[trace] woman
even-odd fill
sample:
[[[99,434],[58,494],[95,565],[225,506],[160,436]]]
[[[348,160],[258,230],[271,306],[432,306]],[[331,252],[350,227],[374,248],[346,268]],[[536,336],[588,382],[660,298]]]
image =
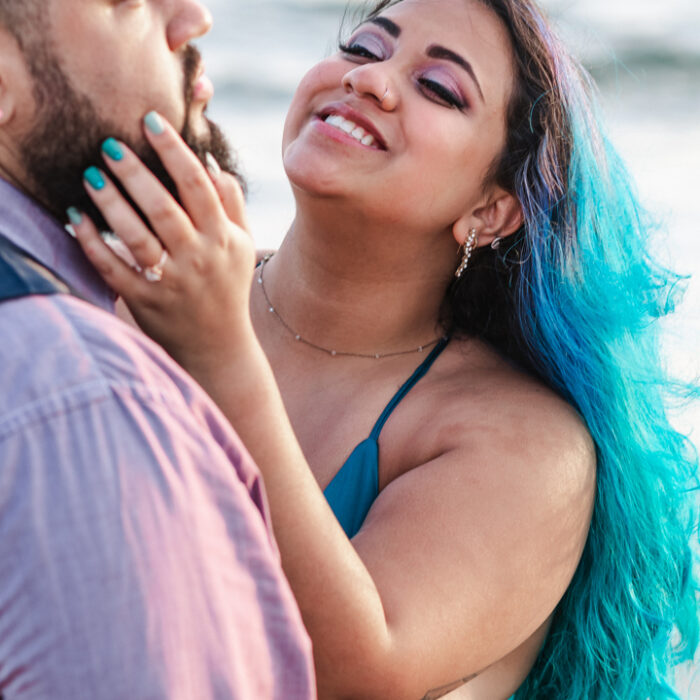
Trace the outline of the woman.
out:
[[[108,168],[133,196],[159,237],[140,225],[113,185],[89,193],[152,279],[164,276],[154,285],[113,255],[86,219],[76,230],[82,245],[109,284],[124,296],[139,323],[202,383],[236,427],[264,474],[282,560],[314,643],[320,698],[461,698],[642,698],[663,696],[672,663],[696,648],[697,624],[689,542],[694,513],[687,495],[697,464],[686,440],[670,428],[665,412],[669,389],[658,360],[658,316],[667,311],[676,277],[656,267],[648,254],[649,232],[625,169],[598,128],[586,78],[559,45],[538,9],[528,0],[404,0],[379,3],[337,52],[304,77],[290,109],[283,138],[285,168],[296,196],[297,215],[279,251],[253,272],[254,250],[243,228],[240,189],[214,170],[210,178],[168,125],[149,116],[147,136],[179,187],[180,208],[122,145],[119,161],[106,156]]]

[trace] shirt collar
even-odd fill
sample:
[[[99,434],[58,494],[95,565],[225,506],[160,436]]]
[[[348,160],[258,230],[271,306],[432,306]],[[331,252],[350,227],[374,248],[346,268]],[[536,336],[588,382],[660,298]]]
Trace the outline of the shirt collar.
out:
[[[32,256],[56,274],[86,300],[109,312],[113,312],[116,296],[99,276],[84,255],[79,245],[66,231],[63,226],[35,201],[4,180],[0,178],[0,233]]]

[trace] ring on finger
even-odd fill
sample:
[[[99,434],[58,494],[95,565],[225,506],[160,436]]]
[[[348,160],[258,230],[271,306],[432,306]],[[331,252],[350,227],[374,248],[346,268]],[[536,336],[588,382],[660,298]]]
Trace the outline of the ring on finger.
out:
[[[164,272],[164,266],[169,258],[167,250],[163,249],[160,259],[155,265],[149,266],[142,268],[142,273],[145,279],[149,282],[158,282],[162,280]]]

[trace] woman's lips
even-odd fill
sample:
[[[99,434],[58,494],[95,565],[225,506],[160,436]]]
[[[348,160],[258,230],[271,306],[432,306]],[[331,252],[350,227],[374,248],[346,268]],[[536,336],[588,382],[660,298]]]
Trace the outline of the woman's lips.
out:
[[[342,133],[344,129],[347,134],[357,135],[357,129],[361,135],[355,140],[362,145],[368,146],[376,150],[387,150],[386,142],[374,123],[361,111],[344,102],[336,102],[328,105],[316,115],[319,120],[328,127],[336,128]],[[361,142],[364,136],[371,137],[371,143]]]
[[[319,117],[317,117],[312,121],[313,125],[318,131],[336,141],[352,146],[368,150],[378,151],[382,150],[376,142],[372,138],[372,143],[364,143],[359,139],[353,136],[349,133],[333,125],[328,123]]]

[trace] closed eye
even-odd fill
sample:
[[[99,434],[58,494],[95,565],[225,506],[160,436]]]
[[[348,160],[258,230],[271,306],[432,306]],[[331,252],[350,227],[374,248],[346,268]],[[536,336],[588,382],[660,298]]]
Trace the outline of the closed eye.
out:
[[[341,52],[349,55],[372,60],[380,60],[380,57],[361,44],[340,44],[339,49]]]
[[[464,100],[440,83],[429,78],[421,77],[417,81],[423,92],[432,98],[446,105],[463,111],[467,106]]]
[[[390,54],[390,50],[384,38],[373,30],[361,30],[355,33],[347,43],[342,43],[338,46],[340,51],[352,57],[374,61],[380,61],[386,59]]]

